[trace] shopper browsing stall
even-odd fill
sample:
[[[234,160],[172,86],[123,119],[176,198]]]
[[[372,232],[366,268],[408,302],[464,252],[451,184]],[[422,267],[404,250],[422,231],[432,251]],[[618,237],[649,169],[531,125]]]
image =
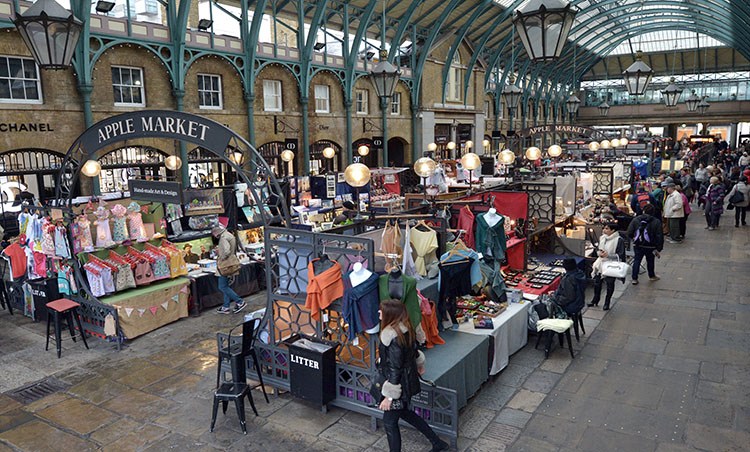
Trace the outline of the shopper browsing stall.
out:
[[[229,314],[231,302],[234,301],[235,305],[234,313],[240,312],[246,305],[245,301],[230,287],[229,277],[235,275],[239,272],[240,264],[236,254],[237,248],[236,239],[233,234],[228,231],[222,226],[215,226],[211,232],[213,241],[216,245],[218,288],[223,294],[224,301],[222,306],[216,311],[223,314]]]

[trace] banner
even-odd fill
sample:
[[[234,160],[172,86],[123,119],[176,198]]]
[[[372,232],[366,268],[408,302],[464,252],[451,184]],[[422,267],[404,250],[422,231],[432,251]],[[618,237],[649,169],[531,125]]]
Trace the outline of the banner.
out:
[[[128,184],[131,198],[135,200],[149,201],[172,204],[182,204],[182,187],[180,182],[168,181],[150,181],[138,179],[129,179]]]

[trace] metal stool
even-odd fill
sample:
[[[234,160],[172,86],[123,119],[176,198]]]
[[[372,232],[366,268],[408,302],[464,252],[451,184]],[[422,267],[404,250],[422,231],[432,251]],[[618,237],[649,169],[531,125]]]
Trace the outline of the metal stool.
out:
[[[72,338],[76,343],[76,334],[73,323],[73,317],[77,323],[80,336],[86,348],[89,349],[82,324],[80,315],[78,311],[79,304],[66,298],[62,298],[48,303],[46,305],[48,311],[47,324],[47,337],[45,351],[49,348],[51,322],[54,322],[55,333],[54,337],[56,342],[57,352],[57,358],[61,357],[61,333],[62,327],[61,322],[64,317]]]

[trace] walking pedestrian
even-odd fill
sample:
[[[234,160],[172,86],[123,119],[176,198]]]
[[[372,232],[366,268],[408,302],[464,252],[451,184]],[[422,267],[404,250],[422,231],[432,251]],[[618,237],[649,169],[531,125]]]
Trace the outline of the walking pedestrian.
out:
[[[680,221],[684,216],[684,209],[682,196],[676,189],[675,183],[668,183],[666,186],[667,195],[664,206],[664,218],[668,221],[669,233],[669,238],[666,240],[670,243],[680,243]]]
[[[725,191],[724,185],[720,181],[719,177],[714,176],[710,178],[710,182],[706,192],[705,210],[704,210],[707,223],[706,229],[711,230],[715,230],[719,225],[720,218],[724,211],[723,207]]]
[[[380,360],[378,366],[380,374],[385,377],[381,391],[384,398],[378,406],[383,412],[383,421],[390,452],[401,452],[401,437],[398,420],[402,419],[410,424],[431,441],[433,452],[447,450],[450,445],[440,439],[423,418],[417,415],[410,407],[411,397],[421,392],[419,377],[424,371],[425,358],[423,353],[417,349],[416,335],[404,304],[398,300],[383,300],[380,305],[380,314],[381,326],[379,352]]]
[[[648,275],[651,281],[656,281],[661,278],[655,274],[655,257],[660,257],[660,253],[663,248],[663,235],[661,222],[659,218],[655,217],[655,210],[653,206],[649,205],[644,207],[644,213],[634,218],[628,229],[627,234],[632,240],[634,251],[634,260],[632,270],[632,284],[637,286],[639,272],[641,263],[644,258],[646,259]]]
[[[618,232],[616,223],[606,223],[602,230],[603,233],[599,240],[597,253],[598,257],[592,266],[592,274],[594,277],[594,297],[588,306],[598,306],[600,301],[603,281],[606,285],[606,292],[603,310],[609,310],[615,284],[615,277],[607,276],[602,276],[602,266],[605,261],[617,259],[623,263],[625,260],[625,245],[624,241]]]
[[[233,234],[228,231],[222,226],[216,226],[211,231],[213,241],[216,246],[217,268],[218,288],[223,294],[223,305],[217,309],[217,312],[223,314],[229,314],[231,301],[235,301],[235,308],[232,312],[237,313],[246,307],[246,303],[230,286],[230,282],[229,278],[234,276],[239,273],[240,265],[238,258],[236,257],[237,245],[237,241]]]
[[[735,227],[739,227],[740,221],[743,226],[747,225],[746,220],[746,213],[750,204],[750,186],[747,184],[748,180],[744,175],[740,177],[739,181],[732,189],[727,196],[727,199],[731,199],[734,194],[738,192],[743,195],[743,201],[738,203],[734,203],[735,211]]]

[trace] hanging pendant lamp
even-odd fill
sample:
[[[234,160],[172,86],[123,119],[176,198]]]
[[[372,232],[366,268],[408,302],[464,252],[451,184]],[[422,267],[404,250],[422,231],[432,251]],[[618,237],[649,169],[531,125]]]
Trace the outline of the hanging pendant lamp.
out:
[[[623,73],[625,84],[629,94],[634,96],[643,95],[648,87],[653,76],[653,70],[642,60],[643,54],[639,49],[636,54],[636,59]]]

